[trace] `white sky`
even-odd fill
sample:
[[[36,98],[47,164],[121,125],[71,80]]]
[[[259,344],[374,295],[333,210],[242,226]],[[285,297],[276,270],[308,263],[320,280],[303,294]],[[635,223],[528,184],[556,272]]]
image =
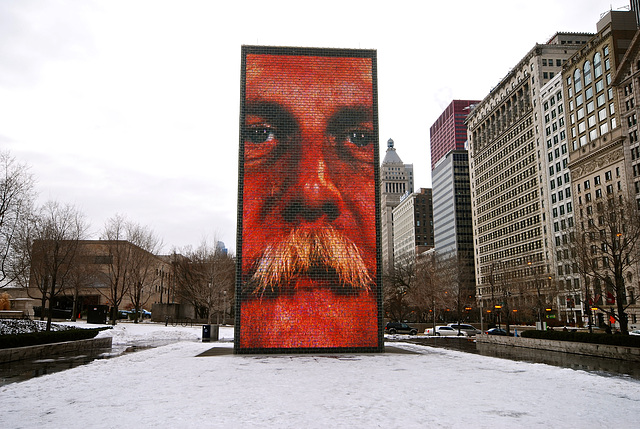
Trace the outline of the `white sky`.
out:
[[[214,347],[232,348],[232,342],[198,343],[202,328],[176,328],[155,324],[119,323],[113,331],[103,331],[98,336],[112,336],[114,345],[139,344],[173,338],[183,341],[110,359],[96,360],[87,365],[0,387],[0,428],[118,428],[122,427],[229,428],[469,428],[637,428],[640,383],[637,379],[490,357],[403,343],[389,343],[385,345],[404,349],[413,353],[302,355],[231,355],[196,357]],[[233,328],[221,327],[221,339],[231,340]]]
[[[415,188],[431,186],[429,143],[429,128],[452,99],[482,99],[536,43],[544,43],[557,31],[594,32],[601,13],[628,6],[629,1],[593,0],[515,0],[435,2],[427,1],[243,1],[239,2],[132,0],[57,1],[1,0],[0,5],[0,146],[30,165],[38,181],[41,202],[51,199],[76,205],[87,215],[96,239],[106,219],[118,213],[153,229],[164,241],[166,253],[174,246],[198,245],[203,238],[223,240],[230,249],[235,251],[240,59],[241,44],[378,49],[379,108],[381,160],[389,138],[393,138],[402,161],[414,164]]]

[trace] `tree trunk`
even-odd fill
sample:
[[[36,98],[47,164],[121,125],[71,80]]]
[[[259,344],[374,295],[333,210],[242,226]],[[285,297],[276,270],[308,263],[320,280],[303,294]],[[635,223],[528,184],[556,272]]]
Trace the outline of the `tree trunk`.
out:
[[[624,301],[626,297],[625,294],[625,290],[624,286],[620,286],[617,291],[616,297],[617,301],[618,319],[620,326],[620,330],[622,334],[628,334],[628,322],[627,315],[625,311],[625,306],[624,308],[625,303]]]
[[[75,322],[77,318],[78,304],[78,291],[77,287],[74,291],[73,301],[72,314],[71,321],[73,321]]]
[[[51,287],[49,297],[47,320],[46,331],[50,333],[51,327],[52,318],[53,306],[53,299],[55,291],[55,281],[52,280],[51,285]]]
[[[44,318],[46,306],[46,289],[43,288],[43,291],[41,301],[41,310],[40,321],[44,321]]]

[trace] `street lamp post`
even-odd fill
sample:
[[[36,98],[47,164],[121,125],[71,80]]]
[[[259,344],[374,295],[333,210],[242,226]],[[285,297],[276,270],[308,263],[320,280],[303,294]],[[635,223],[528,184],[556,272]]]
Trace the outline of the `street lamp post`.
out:
[[[225,289],[223,292],[223,316],[222,321],[223,325],[226,325],[226,320],[225,322],[226,316],[226,308],[227,304],[226,303],[227,296],[227,292]]]

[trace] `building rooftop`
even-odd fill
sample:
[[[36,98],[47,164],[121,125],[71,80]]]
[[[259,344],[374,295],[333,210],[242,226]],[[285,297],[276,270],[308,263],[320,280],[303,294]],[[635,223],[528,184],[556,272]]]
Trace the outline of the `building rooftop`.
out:
[[[402,161],[396,152],[395,148],[394,147],[394,143],[392,139],[389,139],[387,143],[387,149],[386,154],[382,163],[383,164],[400,164],[404,163]]]

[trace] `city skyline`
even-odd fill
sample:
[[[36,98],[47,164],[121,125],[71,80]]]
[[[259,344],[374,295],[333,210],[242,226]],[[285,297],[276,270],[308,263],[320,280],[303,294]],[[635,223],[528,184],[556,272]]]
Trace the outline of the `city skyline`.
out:
[[[205,2],[126,2],[4,3],[0,17],[0,50],[6,63],[0,75],[0,114],[4,120],[0,132],[0,145],[20,161],[29,164],[36,179],[40,204],[50,199],[78,206],[91,222],[95,239],[107,219],[118,213],[153,229],[165,244],[165,253],[175,246],[198,245],[205,236],[212,243],[220,239],[235,253],[237,181],[239,62],[241,44],[377,49],[379,61],[380,148],[382,154],[387,140],[392,137],[406,162],[415,164],[415,188],[432,187],[428,131],[420,133],[415,128],[426,130],[453,99],[483,99],[535,43],[545,43],[556,31],[593,32],[602,12],[628,6],[628,2],[583,1],[557,2],[493,2],[491,7],[475,2],[459,2],[463,9],[413,2],[392,8],[381,2],[328,3],[310,23],[302,12],[289,11],[290,2],[272,2],[269,12],[287,11],[285,25],[274,27],[262,6],[257,1],[222,8]],[[500,55],[486,57],[486,50],[473,48],[481,44],[488,45],[500,40]],[[340,33],[326,29],[325,22],[343,22]],[[432,39],[446,42],[430,46]]]

